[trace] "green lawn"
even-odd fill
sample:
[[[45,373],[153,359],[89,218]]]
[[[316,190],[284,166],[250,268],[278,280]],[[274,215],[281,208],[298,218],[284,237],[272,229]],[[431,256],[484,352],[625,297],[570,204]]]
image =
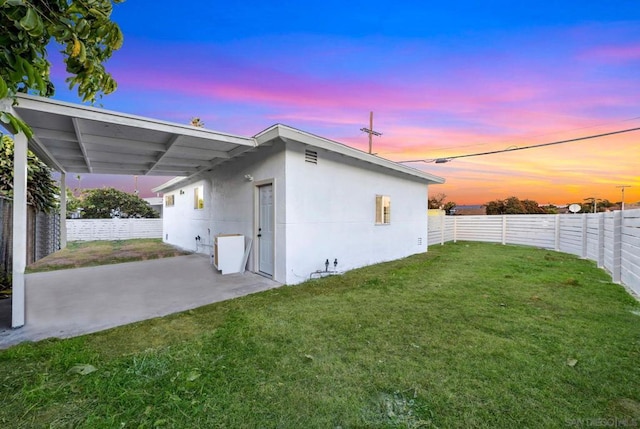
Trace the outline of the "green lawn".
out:
[[[20,345],[0,352],[1,427],[170,428],[539,428],[640,425],[640,305],[593,263],[563,254],[532,248],[476,243],[462,243],[431,247],[428,253],[290,287],[285,287],[171,316],[78,338]],[[97,370],[83,376],[75,365],[90,364]]]
[[[69,242],[66,248],[56,252],[31,264],[27,268],[27,272],[38,272],[118,263],[185,255],[189,253],[164,243],[159,239],[132,239],[130,240],[95,241],[81,241]]]

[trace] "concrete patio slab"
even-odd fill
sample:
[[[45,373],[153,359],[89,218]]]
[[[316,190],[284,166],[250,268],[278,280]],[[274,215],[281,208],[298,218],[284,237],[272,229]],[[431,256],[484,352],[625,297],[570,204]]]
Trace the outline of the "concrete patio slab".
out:
[[[210,264],[207,256],[195,254],[186,256],[110,265],[28,274],[26,278],[26,294],[27,310],[25,327],[12,330],[7,323],[11,318],[0,316],[0,349],[25,341],[35,341],[51,337],[62,338],[77,336],[156,317],[162,316],[274,288],[282,284],[252,273],[222,275]],[[5,309],[0,308],[4,314],[9,304],[6,299],[0,303]]]

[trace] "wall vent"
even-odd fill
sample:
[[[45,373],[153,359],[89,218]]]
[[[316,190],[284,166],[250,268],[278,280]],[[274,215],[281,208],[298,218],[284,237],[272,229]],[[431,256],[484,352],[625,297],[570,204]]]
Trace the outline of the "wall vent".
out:
[[[422,244],[422,239],[420,236],[418,239],[418,245],[421,246]]]
[[[318,159],[317,158],[317,152],[315,151],[309,150],[305,150],[305,162],[311,163],[313,164],[317,164]]]

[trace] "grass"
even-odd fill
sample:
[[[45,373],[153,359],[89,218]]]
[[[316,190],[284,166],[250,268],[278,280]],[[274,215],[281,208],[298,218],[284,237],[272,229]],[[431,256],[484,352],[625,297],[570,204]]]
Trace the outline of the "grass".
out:
[[[38,272],[119,263],[184,255],[188,253],[166,244],[160,239],[135,239],[131,240],[99,241],[90,241],[86,242],[78,241],[68,243],[67,247],[27,266],[27,272]]]
[[[526,428],[582,427],[597,424],[640,425],[640,305],[591,262],[547,250],[480,243],[459,243],[431,247],[429,253],[357,270],[345,274],[278,289],[74,339],[24,344],[0,352],[0,384],[2,392],[0,423],[3,427],[166,428],[224,427],[235,428]],[[90,364],[97,370],[83,376],[73,369],[78,364]]]

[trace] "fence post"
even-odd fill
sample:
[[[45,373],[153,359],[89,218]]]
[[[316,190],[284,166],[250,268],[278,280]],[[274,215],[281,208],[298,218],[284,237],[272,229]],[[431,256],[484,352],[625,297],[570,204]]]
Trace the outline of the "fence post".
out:
[[[587,214],[583,214],[582,225],[582,241],[581,256],[583,259],[587,257],[587,246],[588,240],[587,242],[588,221]]]
[[[613,254],[612,275],[612,279],[614,283],[621,284],[621,268],[622,234],[622,211],[614,211],[613,222],[613,244],[612,248]]]
[[[506,215],[502,215],[502,237],[501,241],[504,246],[506,243],[506,237],[507,221],[507,217]]]
[[[559,252],[560,248],[560,235],[561,227],[560,223],[561,219],[560,218],[560,214],[556,214],[555,217],[555,231],[554,246],[554,250]]]
[[[445,241],[445,215],[441,215],[440,217],[441,239],[441,245],[444,245]]]
[[[453,222],[454,220],[453,231],[453,242],[456,243],[457,241],[457,217],[454,216]]]
[[[598,268],[604,268],[605,246],[604,238],[605,236],[604,230],[605,228],[605,214],[601,213],[598,218],[598,255],[597,264]]]

